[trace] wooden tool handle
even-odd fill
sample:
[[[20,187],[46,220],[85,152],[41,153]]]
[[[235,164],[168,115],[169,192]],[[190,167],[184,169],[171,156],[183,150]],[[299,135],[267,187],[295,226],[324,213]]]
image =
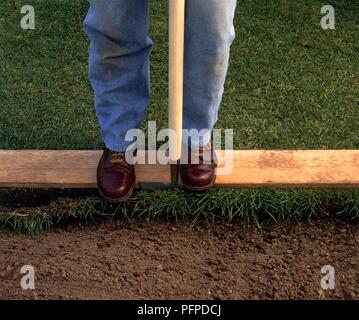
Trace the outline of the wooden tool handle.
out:
[[[169,0],[169,129],[173,130],[176,134],[176,146],[170,146],[175,147],[175,151],[171,157],[172,162],[178,161],[181,156],[182,134],[183,110],[183,78],[184,56],[184,41],[185,19],[185,0]]]

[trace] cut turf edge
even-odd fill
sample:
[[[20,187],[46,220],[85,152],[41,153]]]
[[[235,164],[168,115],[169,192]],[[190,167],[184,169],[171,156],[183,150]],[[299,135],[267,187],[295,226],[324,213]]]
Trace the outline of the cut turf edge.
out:
[[[20,201],[16,208],[9,206],[0,208],[0,226],[5,229],[21,233],[33,235],[57,226],[66,224],[71,221],[79,222],[115,219],[128,219],[145,218],[148,222],[161,218],[172,220],[185,219],[194,225],[198,220],[215,221],[225,221],[229,222],[240,221],[246,224],[281,223],[287,220],[294,220],[299,221],[305,219],[333,216],[359,222],[359,189],[286,189],[272,188],[270,189],[214,189],[204,194],[195,194],[187,193],[181,190],[141,191],[135,194],[128,202],[120,204],[108,204],[95,195],[78,198],[64,197],[52,200],[48,204],[35,207],[22,206]]]

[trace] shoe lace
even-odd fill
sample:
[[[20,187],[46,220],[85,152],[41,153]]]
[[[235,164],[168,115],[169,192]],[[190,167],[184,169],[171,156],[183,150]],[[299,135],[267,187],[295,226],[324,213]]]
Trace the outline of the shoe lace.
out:
[[[195,155],[195,156],[199,158],[200,161],[203,161],[204,159],[204,149],[202,148],[198,150],[196,150]]]
[[[191,151],[194,158],[198,158],[200,162],[201,163],[205,161],[205,154],[206,152],[210,152],[211,149],[210,145],[208,145],[201,148],[199,148],[195,150]],[[207,161],[209,160],[207,159],[206,159]]]
[[[122,164],[125,159],[125,154],[117,152],[113,152],[111,155],[111,161],[110,159],[111,164],[117,164],[115,163]]]

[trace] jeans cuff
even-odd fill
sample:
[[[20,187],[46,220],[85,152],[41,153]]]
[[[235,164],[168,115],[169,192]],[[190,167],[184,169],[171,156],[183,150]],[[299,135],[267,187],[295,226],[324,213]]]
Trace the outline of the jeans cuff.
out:
[[[118,144],[104,141],[105,144],[108,149],[112,151],[119,152],[123,152],[127,151],[127,148],[134,142],[126,142]]]
[[[184,146],[191,147],[191,149],[198,149],[203,147],[207,145],[211,142],[211,137],[210,133],[208,136],[207,134],[202,136],[193,138],[192,136],[191,139],[188,139],[188,137],[184,137],[182,143]]]

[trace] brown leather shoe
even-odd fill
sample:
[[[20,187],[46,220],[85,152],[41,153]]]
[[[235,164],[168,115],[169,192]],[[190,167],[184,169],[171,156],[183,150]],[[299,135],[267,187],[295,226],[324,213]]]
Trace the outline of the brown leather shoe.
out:
[[[97,169],[97,181],[100,195],[107,201],[112,202],[117,202],[126,201],[132,195],[136,180],[135,173],[135,169],[133,165],[128,164],[125,158],[125,152],[115,152],[105,148]]]
[[[187,164],[181,163],[179,168],[180,176],[182,183],[188,190],[193,191],[204,191],[212,188],[215,182],[216,178],[215,169],[216,171],[217,164],[215,160],[215,154],[210,144],[195,151],[194,154],[197,159],[191,162],[191,149],[188,149],[188,160]]]

